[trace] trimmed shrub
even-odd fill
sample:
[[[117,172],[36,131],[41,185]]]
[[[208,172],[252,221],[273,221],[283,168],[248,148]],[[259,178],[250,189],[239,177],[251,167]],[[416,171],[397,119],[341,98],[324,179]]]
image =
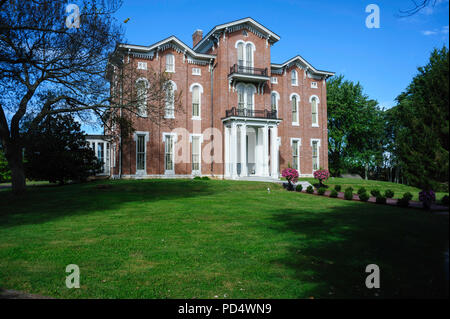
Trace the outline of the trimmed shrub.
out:
[[[344,199],[348,200],[352,200],[353,198],[353,193],[351,189],[350,187],[350,189],[346,189],[345,193],[344,194]]]
[[[381,204],[386,204],[386,197],[380,194],[376,197],[376,203]]]
[[[314,192],[314,190],[313,185],[312,187],[311,185],[307,187],[306,192],[310,194],[313,194]]]
[[[318,194],[320,195],[324,195],[326,191],[326,188],[322,187],[321,186],[318,190]]]
[[[405,192],[407,193],[404,193],[403,197],[404,199],[408,199],[408,201],[412,200],[413,196],[410,192]]]
[[[296,190],[297,192],[301,192],[303,189],[303,188],[302,184],[298,184],[297,186],[296,184]]]
[[[367,193],[368,192],[363,192],[365,193],[357,194],[359,195],[359,199],[364,202],[367,202],[368,201],[370,197]]]
[[[395,193],[393,193],[395,192],[389,189],[388,188],[385,192],[385,197],[388,198],[393,198]]]
[[[357,194],[359,195],[363,194],[367,192],[365,188],[363,187],[362,187],[358,189]]]
[[[334,189],[338,192],[342,191],[341,190],[341,185],[335,185]]]
[[[330,194],[329,197],[336,198],[338,197],[338,191],[336,189],[332,189]]]
[[[406,198],[402,197],[404,198],[398,199],[397,204],[399,206],[404,207],[408,207],[409,205],[409,200],[410,199]]]
[[[450,196],[446,195],[441,199],[441,204],[447,206],[449,206],[449,197]]]
[[[207,176],[204,176],[200,179],[205,180],[209,180],[211,179]]]
[[[195,180],[201,180],[203,179],[199,176],[196,176],[192,179]]]
[[[353,193],[354,189],[351,187],[347,187],[345,190],[346,193],[348,191]]]
[[[377,197],[381,195],[380,191],[378,189],[374,189],[370,191],[370,194],[375,197]]]

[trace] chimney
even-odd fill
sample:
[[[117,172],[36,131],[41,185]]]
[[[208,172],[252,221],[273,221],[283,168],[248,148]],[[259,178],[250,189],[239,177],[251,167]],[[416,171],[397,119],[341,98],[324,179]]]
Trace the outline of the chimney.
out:
[[[195,47],[201,40],[203,36],[203,31],[199,29],[198,29],[193,33],[192,37],[193,41],[193,47]]]

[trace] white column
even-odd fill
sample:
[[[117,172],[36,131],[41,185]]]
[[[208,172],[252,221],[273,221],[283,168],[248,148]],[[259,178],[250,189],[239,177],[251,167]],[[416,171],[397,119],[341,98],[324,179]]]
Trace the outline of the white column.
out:
[[[240,176],[247,176],[247,156],[246,149],[247,151],[246,132],[246,124],[242,124],[240,127],[240,154],[241,172]]]
[[[224,156],[225,168],[224,172],[225,176],[229,177],[231,175],[230,172],[230,128],[226,126],[224,126],[225,137],[224,138]]]
[[[265,176],[269,176],[269,167],[268,162],[269,156],[268,158],[269,152],[269,147],[268,149],[269,144],[268,137],[268,126],[267,124],[262,128],[263,134],[263,170],[262,175]]]
[[[277,126],[274,126],[270,128],[271,136],[271,175],[274,179],[279,177],[278,173],[279,165],[278,163],[279,155],[278,143]]]
[[[237,175],[237,128],[236,123],[232,123],[231,126],[231,131],[230,152],[230,157],[231,177],[236,179]]]

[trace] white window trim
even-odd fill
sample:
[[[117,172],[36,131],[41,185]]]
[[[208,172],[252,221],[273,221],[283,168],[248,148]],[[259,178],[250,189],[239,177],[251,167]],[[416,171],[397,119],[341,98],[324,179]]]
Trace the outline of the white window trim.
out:
[[[176,66],[175,59],[175,55],[173,53],[169,53],[165,55],[165,60],[166,58],[165,63],[166,63],[165,66],[165,72],[170,73],[175,73]],[[173,56],[173,70],[168,70],[167,67],[167,57],[169,56]]]
[[[146,118],[148,117],[147,106],[147,91],[149,87],[149,84],[148,79],[144,78],[145,77],[141,77],[136,80],[135,84],[137,87],[137,85],[140,81],[144,81],[146,89],[145,102],[144,100],[145,111],[145,115],[143,114],[139,114],[139,112],[138,111],[138,116],[142,118]],[[137,94],[137,90],[136,88],[136,92]]]
[[[278,78],[276,77],[271,77],[271,83],[274,84],[278,84]]]
[[[192,175],[201,175],[202,169],[202,148],[203,138],[203,134],[190,134],[190,143],[192,144],[193,137],[199,137],[199,149],[200,147],[199,154],[199,170],[196,171],[192,170]],[[191,147],[191,160],[192,158],[192,146]],[[191,161],[191,170],[192,168],[192,159]]]
[[[318,169],[320,169],[320,155],[321,139],[316,138],[312,138],[310,141],[311,149],[312,151],[313,143],[313,142],[317,142],[317,155]],[[312,173],[314,173],[313,159],[311,156],[312,164]]]
[[[137,69],[140,70],[147,70],[147,62],[139,61],[138,60]]]
[[[193,98],[193,90],[195,86],[198,86],[199,88],[199,115],[197,116],[193,116],[192,115],[191,120],[201,120],[201,112],[202,102],[203,88],[201,84],[197,83],[192,83],[189,90],[191,93],[191,107],[193,107],[193,102],[192,104]],[[191,114],[193,113],[192,111]]]
[[[294,141],[297,141],[298,143],[298,151],[297,149],[298,154],[298,158],[297,162],[298,172],[300,175],[300,156],[301,142],[301,138],[291,138],[290,140],[291,152],[292,150],[292,146]],[[293,157],[292,155],[291,158]]]
[[[235,47],[237,51],[237,49],[239,44],[242,43],[244,47],[243,54],[243,60],[244,66],[247,66],[247,49],[246,51],[247,44],[250,44],[252,48],[252,65],[249,67],[254,67],[254,60],[255,56],[254,52],[256,51],[256,47],[254,43],[250,41],[247,41],[239,40],[235,43]],[[237,53],[236,51],[238,59],[239,61],[238,52]]]
[[[300,112],[299,108],[300,98],[299,94],[295,93],[292,93],[290,96],[289,100],[292,102],[292,98],[295,96],[297,99],[296,98],[297,117],[295,122],[293,118],[292,125],[293,126],[299,126],[299,110]],[[292,115],[292,103],[291,102],[290,104],[291,113]]]
[[[238,91],[239,87],[243,87],[244,91],[244,108],[247,109],[248,102],[247,99],[247,90],[249,87],[253,89],[252,100],[252,109],[250,110],[254,110],[255,108],[255,95],[257,92],[256,86],[252,84],[245,84],[242,82],[241,82],[237,84],[236,88],[236,92]],[[239,98],[237,95],[237,107],[239,107]]]
[[[166,107],[164,117],[166,119],[174,119],[175,117],[175,105],[173,105],[174,109],[173,111],[173,115],[169,116],[167,114],[167,101],[166,103]],[[173,91],[173,95],[175,95],[175,91],[177,91],[177,86],[175,82],[171,80],[168,80],[171,82]]]
[[[192,69],[192,75],[197,76],[201,76],[201,68],[197,68],[195,67],[193,68]],[[200,73],[195,73],[194,70],[198,70],[199,72]]]
[[[136,155],[136,175],[146,175],[147,169],[146,161],[147,159],[147,144],[149,141],[149,132],[147,131],[135,131],[133,134],[133,141],[134,139],[136,145],[135,149]],[[138,135],[143,135],[145,136],[144,141],[144,151],[145,155],[144,164],[144,170],[137,170],[137,160],[138,162],[137,153],[137,141]]]
[[[316,82],[311,82],[311,88],[316,89],[318,88],[318,83]]]
[[[276,96],[276,100],[275,98],[276,104],[276,110],[278,115],[279,106],[280,94],[276,91],[274,89],[271,93],[271,97],[272,99],[272,94],[275,94]],[[271,103],[272,105],[272,100]]]
[[[292,71],[291,69],[291,75],[290,73],[291,79],[290,77],[291,86],[298,86],[298,74],[297,70],[293,69]],[[296,75],[296,81],[293,85],[292,82],[292,74],[295,73]]]
[[[317,104],[317,123],[312,123],[312,127],[319,127],[319,108],[320,100],[318,96],[316,95],[312,95],[309,100],[311,108],[312,108],[312,102],[313,98],[316,98]],[[311,121],[312,119],[312,109],[311,111]]]
[[[172,156],[173,170],[166,170],[165,167],[165,155],[166,157],[165,150],[164,151],[164,174],[167,175],[174,175],[175,173],[175,145],[177,141],[177,134],[173,132],[167,133],[169,132],[165,132],[161,135],[163,135],[163,141],[164,147],[165,149],[166,136],[172,136],[173,138],[173,145],[172,150],[173,148]]]

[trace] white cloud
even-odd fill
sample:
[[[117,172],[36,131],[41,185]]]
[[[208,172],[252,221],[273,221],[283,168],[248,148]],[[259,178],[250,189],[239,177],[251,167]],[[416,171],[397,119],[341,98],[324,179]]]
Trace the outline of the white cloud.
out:
[[[443,26],[440,30],[438,29],[429,30],[421,31],[422,34],[426,36],[434,35],[439,34],[448,34],[449,32],[449,26],[447,25],[448,26]]]
[[[444,34],[448,34],[449,32],[449,26],[447,25],[448,26],[443,26],[441,32]]]
[[[437,33],[436,31],[426,30],[427,31],[422,31],[421,33],[426,36],[433,35],[437,34]]]

